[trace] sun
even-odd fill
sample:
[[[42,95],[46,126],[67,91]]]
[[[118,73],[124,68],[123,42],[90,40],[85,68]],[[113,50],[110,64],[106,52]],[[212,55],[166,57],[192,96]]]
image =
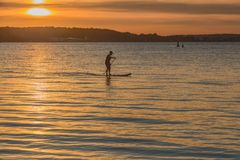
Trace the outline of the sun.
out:
[[[33,0],[33,3],[36,4],[41,4],[45,2],[45,0]]]
[[[29,9],[26,13],[29,15],[34,16],[48,16],[52,14],[53,13],[49,10],[44,8],[33,8]]]

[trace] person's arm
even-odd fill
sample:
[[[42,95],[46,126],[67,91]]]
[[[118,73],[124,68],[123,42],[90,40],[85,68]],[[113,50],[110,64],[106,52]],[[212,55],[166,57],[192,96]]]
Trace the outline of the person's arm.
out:
[[[116,59],[116,57],[112,57],[110,58],[114,60],[112,62],[111,60],[111,65]]]

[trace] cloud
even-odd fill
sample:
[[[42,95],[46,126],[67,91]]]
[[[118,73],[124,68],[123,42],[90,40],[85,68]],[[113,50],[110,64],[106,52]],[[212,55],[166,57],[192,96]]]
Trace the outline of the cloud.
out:
[[[21,3],[9,2],[0,2],[0,8],[21,8],[33,6],[30,4]]]
[[[233,19],[226,19],[210,18],[206,20],[204,17],[195,18],[179,19],[173,19],[169,18],[163,19],[158,19],[146,18],[138,19],[134,18],[112,17],[97,17],[99,18],[93,17],[71,17],[67,16],[55,17],[47,17],[43,19],[36,19],[32,17],[26,16],[0,16],[2,23],[5,21],[17,21],[21,18],[21,21],[32,21],[43,22],[44,25],[47,20],[49,23],[49,25],[53,25],[56,23],[61,23],[74,24],[101,25],[101,24],[108,25],[116,24],[119,25],[125,25],[140,26],[144,24],[145,25],[160,26],[216,26],[216,25],[220,27],[224,25],[225,26],[240,26],[240,21],[236,21]]]
[[[198,14],[240,14],[240,4],[200,4],[180,3],[174,3],[155,1],[151,0],[147,1],[121,1],[96,3],[91,5],[89,5],[89,7],[106,10],[115,11],[132,11],[145,12],[174,13]]]
[[[129,1],[113,1],[91,2],[86,2],[58,3],[46,4],[42,6],[47,7],[51,7],[71,9],[88,9],[105,11],[116,12],[144,12],[165,13],[169,13],[192,14],[219,14],[240,15],[240,3],[225,3],[227,4],[219,3],[204,3],[198,4],[194,3],[166,2],[154,0],[133,0]],[[8,8],[27,7],[34,6],[30,4],[18,3],[4,2],[0,2],[0,8]]]

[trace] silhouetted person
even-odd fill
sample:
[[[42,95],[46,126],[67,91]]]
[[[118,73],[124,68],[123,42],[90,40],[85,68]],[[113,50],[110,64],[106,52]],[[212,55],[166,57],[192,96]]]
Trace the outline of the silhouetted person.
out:
[[[177,45],[177,47],[180,47],[180,42],[178,40]]]
[[[111,59],[116,59],[116,57],[112,57],[113,53],[114,52],[110,51],[106,58],[105,62],[106,68],[106,76],[110,76],[111,74],[111,68],[112,62],[111,64]]]
[[[185,47],[183,43],[182,46],[183,49]]]

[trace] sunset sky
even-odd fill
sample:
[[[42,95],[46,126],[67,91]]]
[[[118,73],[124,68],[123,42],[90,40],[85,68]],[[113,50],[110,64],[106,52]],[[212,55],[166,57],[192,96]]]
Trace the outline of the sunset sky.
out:
[[[83,27],[106,28],[121,31],[127,31],[135,33],[157,33],[161,35],[184,34],[197,34],[220,33],[240,33],[240,0],[174,0],[0,0],[0,26],[15,26],[19,27],[32,26],[51,26],[74,27]]]

